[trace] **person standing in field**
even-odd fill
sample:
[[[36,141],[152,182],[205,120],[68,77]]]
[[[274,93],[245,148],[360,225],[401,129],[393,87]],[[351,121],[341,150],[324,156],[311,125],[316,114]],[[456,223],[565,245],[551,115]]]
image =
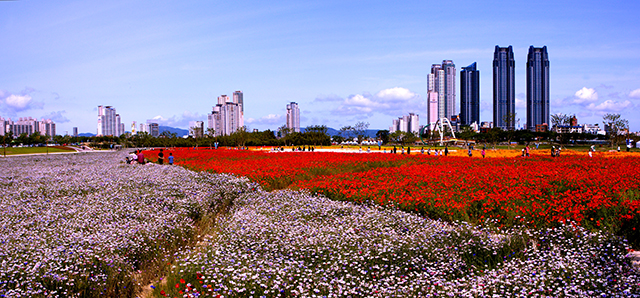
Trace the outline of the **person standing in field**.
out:
[[[485,148],[483,148],[481,152],[482,157],[485,158]]]
[[[471,157],[472,157],[472,150],[470,146],[468,149],[468,156]]]
[[[449,153],[448,149],[448,145],[445,145],[444,154],[446,156],[448,156],[448,151]]]
[[[410,155],[410,146],[408,146],[407,149],[407,154]]]
[[[174,155],[173,157],[172,153],[170,153],[168,158],[169,164],[169,165],[173,165],[174,161]]]
[[[526,145],[525,149],[526,157],[530,157],[530,150],[529,145]]]
[[[163,149],[160,149],[160,152],[158,154],[158,164],[162,165],[164,160],[164,156]]]

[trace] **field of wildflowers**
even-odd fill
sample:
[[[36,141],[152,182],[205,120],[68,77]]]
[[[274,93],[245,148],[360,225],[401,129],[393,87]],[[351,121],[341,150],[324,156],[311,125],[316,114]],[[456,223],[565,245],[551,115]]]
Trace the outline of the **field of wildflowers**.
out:
[[[284,190],[241,198],[236,201],[227,219],[221,224],[218,236],[208,238],[205,247],[181,251],[176,255],[170,272],[155,292],[156,297],[475,297],[637,297],[640,292],[640,276],[624,257],[628,250],[623,240],[602,232],[592,232],[570,223],[554,228],[533,230],[522,227],[498,229],[489,222],[479,228],[460,222],[449,223],[430,219],[395,209],[366,204],[334,201],[302,191]]]
[[[268,192],[249,180],[229,175],[190,171],[181,167],[163,165],[128,165],[123,163],[126,152],[14,157],[0,160],[0,297],[138,297],[140,288],[153,281],[154,297],[419,297],[440,296],[483,297],[499,296],[608,297],[639,297],[640,277],[625,256],[629,248],[627,241],[605,230],[593,229],[569,218],[553,226],[533,228],[517,214],[508,226],[501,217],[483,217],[479,226],[452,218],[432,219],[399,209],[403,204],[384,204],[372,199],[333,200],[308,190],[284,190]],[[429,162],[429,157],[385,155],[371,161],[372,155],[356,154],[329,155],[265,153],[225,150],[200,158],[190,158],[188,154],[201,154],[200,150],[175,150],[176,163],[193,167],[222,162],[219,172],[253,171],[255,181],[284,187],[301,188],[297,183],[395,168],[411,168]],[[271,158],[275,159],[271,177],[260,181],[261,165]],[[295,175],[281,181],[276,170],[289,162]],[[375,187],[364,183],[362,189]]]
[[[178,248],[193,242],[197,232],[197,225],[239,195],[245,193],[249,187],[245,180],[226,175],[214,175],[189,171],[179,167],[139,166],[123,164],[124,156],[120,153],[91,153],[83,154],[15,157],[0,159],[0,297],[134,297],[138,288],[158,273],[166,262],[164,258]]]
[[[560,157],[551,158],[546,150],[533,151],[532,157],[526,158],[519,157],[514,150],[491,151],[490,158],[481,158],[479,152],[475,152],[474,157],[462,156],[463,150],[457,150],[447,157],[423,154],[351,154],[324,152],[289,152],[271,153],[242,150],[196,150],[186,149],[176,151],[177,163],[196,170],[240,175],[259,183],[267,190],[285,188],[310,190],[336,200],[360,202],[372,202],[383,205],[395,205],[403,210],[420,213],[434,219],[480,223],[489,218],[494,219],[502,226],[522,225],[534,228],[555,227],[569,220],[589,229],[609,231],[626,237],[636,245],[640,245],[640,176],[635,174],[640,168],[640,156],[633,153],[597,153],[592,159],[584,152],[564,151]]]

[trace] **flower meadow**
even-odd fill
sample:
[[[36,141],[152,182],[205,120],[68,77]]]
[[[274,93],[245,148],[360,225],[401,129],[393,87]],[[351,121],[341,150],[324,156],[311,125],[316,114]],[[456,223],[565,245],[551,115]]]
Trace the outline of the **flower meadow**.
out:
[[[640,155],[625,153],[597,153],[592,159],[585,153],[566,151],[559,157],[551,159],[546,150],[533,151],[533,157],[522,158],[507,150],[488,153],[493,158],[481,158],[477,151],[473,157],[414,154],[410,155],[374,153],[351,154],[327,152],[288,152],[270,153],[245,150],[195,150],[187,149],[174,152],[179,164],[196,170],[245,176],[269,190],[282,188],[307,189],[335,200],[359,202],[372,202],[382,205],[394,205],[403,210],[420,213],[430,218],[451,221],[462,221],[478,224],[493,218],[502,227],[522,225],[534,228],[555,227],[569,220],[589,229],[609,231],[633,241],[636,246],[640,245],[640,176],[636,174],[640,166]]]
[[[124,153],[86,153],[81,154],[14,157],[0,159],[0,297],[134,297],[141,286],[161,271],[166,262],[166,256],[197,239],[199,226],[210,220],[236,197],[245,194],[251,186],[245,180],[231,176],[192,172],[179,167],[123,164]]]
[[[570,222],[555,228],[533,230],[523,227],[499,229],[489,219],[481,228],[458,222],[448,223],[373,204],[356,204],[331,200],[302,191],[283,190],[254,196],[246,196],[236,201],[226,220],[222,221],[217,235],[206,239],[203,246],[181,250],[176,254],[169,273],[154,290],[157,297],[463,297],[640,297],[640,276],[624,257],[628,247],[620,238],[599,231],[591,232]]]
[[[331,178],[396,168],[408,168],[429,163],[429,157],[374,154],[289,154],[226,150],[206,153],[202,150],[173,150],[177,163],[200,171],[165,165],[129,165],[123,163],[126,152],[14,157],[0,160],[0,297],[139,297],[143,288],[155,297],[418,297],[445,296],[474,297],[640,297],[640,275],[625,256],[630,248],[628,241],[604,228],[598,229],[569,218],[552,226],[533,225],[517,216],[506,226],[504,219],[496,216],[483,216],[477,225],[453,218],[431,219],[398,203],[383,203],[374,199],[356,199],[320,194],[320,189],[309,191],[297,183],[310,183],[322,177]],[[203,171],[214,163],[224,163],[215,172],[253,171],[245,178]],[[287,165],[294,165],[290,172],[298,173],[282,181],[276,170]],[[264,182],[280,187],[301,188],[270,191]],[[270,158],[275,166],[262,168]],[[145,154],[153,160],[153,150]],[[360,189],[376,187],[373,183]],[[627,201],[634,201],[627,191]],[[273,174],[260,176],[266,170]]]

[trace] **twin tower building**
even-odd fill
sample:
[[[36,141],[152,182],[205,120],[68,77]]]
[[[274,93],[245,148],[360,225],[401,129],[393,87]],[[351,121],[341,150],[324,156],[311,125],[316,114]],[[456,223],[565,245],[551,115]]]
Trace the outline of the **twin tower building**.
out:
[[[531,46],[527,55],[526,125],[526,129],[542,131],[548,128],[550,114],[549,109],[549,61],[546,46],[539,48]],[[493,63],[493,126],[508,130],[515,129],[516,114],[515,109],[515,61],[512,46],[506,47],[495,46]],[[456,109],[456,71],[455,64],[450,60],[444,60],[442,64],[433,64],[427,80],[427,119],[430,129],[434,128],[437,121],[442,118],[452,119],[458,117]],[[475,62],[460,71],[460,108],[459,121],[461,125],[480,124],[480,80],[479,73]]]

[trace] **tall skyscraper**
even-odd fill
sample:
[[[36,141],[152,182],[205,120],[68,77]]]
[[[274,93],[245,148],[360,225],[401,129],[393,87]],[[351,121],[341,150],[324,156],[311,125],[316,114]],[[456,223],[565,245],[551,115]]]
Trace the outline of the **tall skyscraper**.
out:
[[[476,61],[467,67],[463,67],[460,73],[460,96],[461,94],[460,103],[460,115],[461,125],[470,125],[475,122],[479,124],[480,122],[480,111],[479,106],[480,96],[479,87],[480,89],[479,72],[476,67]]]
[[[433,64],[428,79],[427,92],[432,91],[438,93],[438,118],[448,118],[456,114],[456,109],[455,105],[456,101],[455,81],[456,73],[455,64],[450,60],[445,60],[440,64]]]
[[[231,99],[226,95],[221,95],[218,99],[218,104],[214,106],[211,114],[208,114],[208,128],[214,129],[214,135],[216,136],[229,135],[233,133],[243,126],[244,121],[242,111],[242,106],[238,101],[243,100],[241,91],[236,91],[233,98]]]
[[[240,127],[244,126],[244,111],[243,92],[241,91],[235,91],[233,94],[233,102],[238,103],[240,107]]]
[[[547,47],[537,48],[530,46],[527,58],[527,129],[534,131],[536,130],[536,125],[549,124],[550,111],[549,106],[550,105],[549,96],[550,92],[549,87],[549,61],[547,51]]]
[[[149,134],[153,137],[159,137],[159,124],[154,122],[149,122],[151,123],[146,123],[148,124]]]
[[[497,46],[495,48],[493,64],[493,117],[494,127],[498,127],[506,130],[515,128],[515,63],[512,46],[504,48]]]
[[[433,91],[428,91],[427,96],[427,123],[429,130],[433,130],[435,127],[435,125],[439,118],[438,115],[438,98],[439,96],[437,92]]]
[[[98,108],[98,115],[97,136],[117,136],[119,126],[117,123],[116,110],[111,106],[104,106],[100,105]]]
[[[444,72],[444,89],[445,111],[446,115],[445,117],[449,118],[452,116],[457,115],[456,108],[456,71],[455,64],[450,60],[444,60],[442,64],[442,68]]]
[[[119,136],[123,134],[124,134],[124,125],[121,120],[121,118],[119,114],[116,114],[115,117],[115,121],[116,127],[115,136]]]
[[[286,125],[288,129],[292,132],[300,132],[300,111],[297,103],[293,102],[292,102],[286,106],[287,110],[287,117],[286,121],[287,121]]]

